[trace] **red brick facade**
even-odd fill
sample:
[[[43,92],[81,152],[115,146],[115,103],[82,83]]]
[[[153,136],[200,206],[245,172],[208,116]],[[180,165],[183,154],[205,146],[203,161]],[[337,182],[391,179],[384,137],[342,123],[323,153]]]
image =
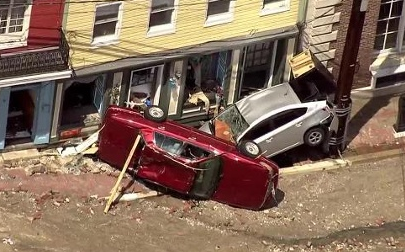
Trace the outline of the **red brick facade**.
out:
[[[369,3],[363,30],[361,43],[358,55],[358,64],[352,89],[370,86],[371,76],[369,69],[370,66],[376,57],[375,50],[373,49],[374,45],[374,41],[381,0],[371,0]],[[338,29],[338,36],[337,41],[332,43],[331,47],[336,49],[335,59],[328,63],[328,67],[333,67],[333,75],[337,78],[339,71],[340,64],[346,39],[347,30],[350,19],[350,16],[353,0],[343,0],[341,4],[337,8],[337,12],[341,12],[340,22],[334,25],[337,31]]]

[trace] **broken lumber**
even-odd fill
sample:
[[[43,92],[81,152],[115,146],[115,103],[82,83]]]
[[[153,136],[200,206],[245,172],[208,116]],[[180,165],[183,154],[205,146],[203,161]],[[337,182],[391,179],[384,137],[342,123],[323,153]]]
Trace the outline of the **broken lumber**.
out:
[[[161,195],[162,194],[156,191],[151,191],[149,192],[144,192],[128,193],[124,194],[119,198],[119,202],[124,201],[134,201],[140,199],[146,198],[153,197]],[[110,197],[106,197],[103,199],[107,199]]]
[[[88,149],[94,144],[98,141],[99,132],[102,130],[100,129],[87,138],[87,139],[78,145],[74,147],[60,148],[57,149],[60,155],[63,157],[80,154]]]
[[[116,198],[116,196],[119,186],[128,167],[134,153],[139,143],[141,136],[139,135],[137,135],[137,137],[128,155],[124,165],[114,187],[112,189],[108,200],[104,210],[104,213],[107,213],[112,203]]]

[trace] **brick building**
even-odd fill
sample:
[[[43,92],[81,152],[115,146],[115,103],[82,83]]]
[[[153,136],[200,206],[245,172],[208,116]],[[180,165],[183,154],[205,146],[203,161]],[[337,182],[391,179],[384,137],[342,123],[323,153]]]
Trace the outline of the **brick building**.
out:
[[[363,29],[362,38],[358,56],[358,62],[353,87],[354,90],[367,96],[375,96],[405,92],[405,48],[404,41],[405,21],[404,0],[370,0]],[[338,74],[349,22],[352,5],[353,0],[333,0],[329,1],[317,0],[309,0],[307,10],[307,24],[304,35],[309,38],[304,41],[303,47],[309,47],[317,52],[322,51],[322,55],[326,55],[329,57],[320,57],[336,77]],[[316,39],[320,36],[323,40]],[[319,36],[319,31],[323,31]]]

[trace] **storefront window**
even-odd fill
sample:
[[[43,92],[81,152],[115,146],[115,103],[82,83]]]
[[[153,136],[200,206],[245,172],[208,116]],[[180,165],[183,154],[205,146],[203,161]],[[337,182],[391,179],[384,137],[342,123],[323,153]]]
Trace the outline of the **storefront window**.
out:
[[[187,62],[187,68],[185,85],[183,103],[183,114],[192,113],[201,113],[208,114],[212,112],[217,113],[221,105],[223,94],[224,86],[227,79],[228,71],[230,63],[230,52],[224,50],[223,52],[189,58]]]
[[[284,81],[285,66],[286,62],[288,39],[282,39],[280,40],[264,42],[247,46],[244,50],[243,59],[242,58],[243,73],[241,77],[241,85],[239,98],[242,98],[251,94],[259,90],[270,86],[279,84]]]
[[[142,109],[146,106],[152,105],[155,91],[157,87],[157,83],[160,66],[155,66],[147,68],[134,70],[131,73],[130,84],[130,88],[128,93],[127,106],[134,109]]]
[[[63,128],[71,127],[80,125],[81,126],[88,126],[98,124],[100,119],[100,114],[103,110],[103,97],[105,86],[106,75],[98,75],[69,81],[65,83],[64,90],[64,94],[62,111],[61,126]]]

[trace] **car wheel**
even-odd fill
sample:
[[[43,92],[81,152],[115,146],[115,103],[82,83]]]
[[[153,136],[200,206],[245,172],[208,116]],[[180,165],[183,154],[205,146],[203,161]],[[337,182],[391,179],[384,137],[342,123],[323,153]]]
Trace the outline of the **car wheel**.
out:
[[[313,128],[308,130],[305,134],[304,139],[305,144],[309,146],[314,147],[318,146],[323,143],[323,142],[325,138],[325,133],[324,129],[317,127],[318,128]]]
[[[144,113],[144,117],[149,120],[156,122],[162,122],[166,120],[167,116],[166,114],[160,107],[153,105],[154,106],[147,107]]]
[[[260,155],[261,151],[260,147],[254,142],[245,140],[240,142],[237,147],[238,147],[239,152],[240,152],[244,155],[249,157],[254,158],[258,157]]]

